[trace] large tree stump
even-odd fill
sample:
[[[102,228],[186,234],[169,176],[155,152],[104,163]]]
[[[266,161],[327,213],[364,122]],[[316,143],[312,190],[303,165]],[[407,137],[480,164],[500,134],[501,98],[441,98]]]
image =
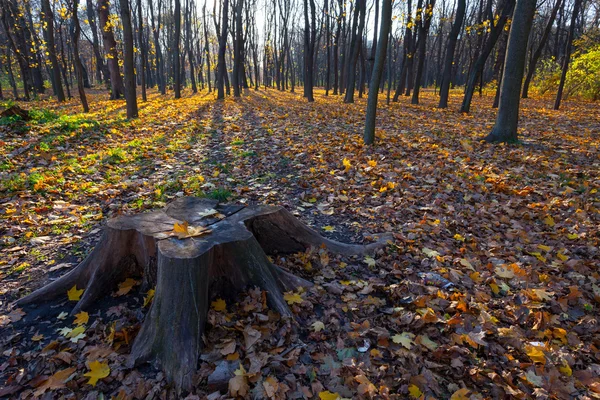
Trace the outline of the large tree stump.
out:
[[[80,264],[67,274],[18,301],[20,305],[44,301],[64,295],[73,285],[86,290],[72,311],[72,315],[89,307],[102,296],[116,289],[119,283],[130,277],[141,277],[147,286],[156,286],[153,303],[134,342],[130,359],[132,365],[152,360],[159,362],[167,377],[180,389],[189,389],[196,369],[209,303],[209,293],[214,283],[226,281],[229,288],[239,291],[249,285],[255,285],[266,291],[269,306],[286,318],[292,315],[281,293],[313,284],[272,264],[265,254],[300,252],[310,247],[324,246],[331,251],[348,255],[357,255],[371,251],[385,244],[390,235],[381,235],[378,241],[365,246],[339,243],[325,238],[299,221],[284,208],[275,206],[242,206],[220,205],[215,200],[186,197],[176,200],[163,210],[128,216],[120,216],[109,220],[100,241],[93,250]],[[174,225],[186,221],[190,227],[205,227],[210,230],[200,236],[181,239],[172,236]]]

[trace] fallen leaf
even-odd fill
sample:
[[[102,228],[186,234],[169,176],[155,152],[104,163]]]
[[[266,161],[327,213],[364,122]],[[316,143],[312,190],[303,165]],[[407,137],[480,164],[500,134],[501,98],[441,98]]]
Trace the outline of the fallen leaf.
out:
[[[110,372],[110,367],[109,369],[108,363],[103,363],[98,361],[94,361],[89,363],[89,367],[90,371],[83,375],[90,378],[88,382],[90,385],[95,386],[99,379],[102,379],[109,376]]]
[[[71,301],[79,301],[84,291],[83,289],[77,289],[76,285],[75,285],[67,292],[68,298]]]

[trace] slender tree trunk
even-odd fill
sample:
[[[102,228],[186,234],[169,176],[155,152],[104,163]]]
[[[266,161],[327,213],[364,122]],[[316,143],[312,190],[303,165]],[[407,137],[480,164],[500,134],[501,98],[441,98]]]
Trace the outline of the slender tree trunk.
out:
[[[429,0],[426,6],[425,10],[423,10],[421,17],[421,22],[419,25],[419,37],[420,35],[418,60],[413,94],[411,102],[413,104],[419,104],[419,95],[426,54],[426,44],[431,22],[435,0]]]
[[[364,143],[368,145],[374,143],[376,117],[378,94],[385,61],[390,31],[392,10],[392,0],[382,0],[382,17],[379,36],[379,42],[376,51],[374,64],[369,89],[364,136]]]
[[[515,11],[510,30],[504,67],[499,107],[495,126],[485,140],[489,142],[514,142],[518,141],[517,130],[521,89],[527,54],[527,45],[537,0],[517,0]]]
[[[127,112],[127,119],[138,118],[138,111],[136,95],[136,89],[134,59],[133,38],[133,34],[130,8],[129,7],[129,0],[119,0],[121,16],[123,27],[123,39],[124,61],[124,83]]]
[[[50,6],[49,0],[41,0],[41,7],[45,23],[44,33],[45,35],[47,52],[48,52],[51,63],[52,81],[55,95],[56,95],[58,102],[63,102],[66,100],[61,81],[60,74],[60,68],[57,57],[54,36],[54,15]]]
[[[117,46],[112,27],[109,22],[109,0],[98,0],[98,13],[101,31],[105,50],[108,60],[108,67],[110,75],[111,89],[111,99],[120,99],[124,92],[123,80],[119,70],[119,64]]]
[[[452,69],[457,41],[458,36],[461,32],[466,8],[466,0],[458,0],[457,9],[451,31],[449,35],[448,42],[444,64],[444,68],[440,88],[440,99],[438,107],[441,108],[447,108],[449,93],[451,82]]]
[[[138,71],[138,75],[140,78],[141,89],[142,95],[142,99],[144,102],[147,101],[146,86],[146,76],[145,72],[146,58],[147,58],[145,46],[144,44],[142,6],[142,0],[136,0],[137,4],[138,21],[138,39],[140,50],[140,71]]]
[[[398,82],[397,88],[393,97],[393,102],[397,102],[400,95],[404,92],[405,88],[405,84],[407,77],[408,63],[412,56],[410,52],[413,35],[411,26],[412,24],[412,0],[407,0],[407,21],[403,45],[403,55],[399,81]]]
[[[204,46],[205,56],[207,64],[207,72],[208,92],[210,93],[212,92],[211,69],[210,51],[209,46],[208,31],[206,19],[206,2],[203,7],[203,20],[204,42]]]
[[[177,99],[181,98],[181,69],[180,48],[181,26],[181,0],[175,0],[174,17],[174,38],[173,53],[174,61],[173,59],[174,73],[174,86],[175,98]]]
[[[78,91],[84,112],[89,112],[89,107],[88,105],[84,88],[83,67],[80,57],[79,52],[79,48],[80,26],[78,16],[78,0],[72,0],[72,25],[73,29],[72,34],[72,38],[74,49],[74,63],[77,80]]]
[[[526,77],[523,85],[522,98],[528,98],[528,92],[531,81],[535,72],[536,66],[539,59],[550,35],[557,13],[561,6],[562,0],[557,0],[555,5],[552,10],[542,36],[533,54],[529,63]]]
[[[104,63],[103,58],[100,52],[96,21],[95,10],[92,0],[86,0],[86,9],[88,20],[92,34],[92,44],[94,55],[96,62],[96,77],[98,81],[102,81],[102,76],[104,80],[108,85],[110,77],[107,65]]]
[[[503,30],[507,20],[512,13],[514,5],[514,0],[505,0],[501,15],[495,25],[492,27],[491,32],[482,50],[469,75],[461,108],[461,112],[467,113],[469,112],[472,99],[478,79],[483,72],[487,58],[488,58]]]
[[[563,61],[561,76],[556,98],[554,105],[554,110],[558,110],[560,107],[563,92],[569,64],[571,56],[573,38],[575,33],[575,28],[577,16],[578,16],[581,3],[581,0],[574,0],[574,4],[573,9],[569,30],[566,47],[565,54]]]
[[[354,103],[354,93],[356,81],[356,67],[361,47],[362,47],[362,39],[365,22],[366,6],[366,0],[357,0],[354,17],[352,37],[350,47],[350,58],[346,66],[346,92],[344,102],[347,103]]]
[[[224,86],[226,75],[225,55],[226,51],[228,24],[229,4],[229,0],[223,0],[222,20],[221,27],[221,32],[219,40],[218,58],[217,73],[217,99],[224,99],[225,95]]]

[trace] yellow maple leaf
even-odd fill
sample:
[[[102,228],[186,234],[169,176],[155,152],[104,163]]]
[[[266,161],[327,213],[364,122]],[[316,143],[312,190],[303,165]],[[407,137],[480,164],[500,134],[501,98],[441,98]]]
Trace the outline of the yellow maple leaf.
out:
[[[343,161],[343,165],[346,171],[347,171],[351,168],[351,164],[349,160],[346,158],[344,158]]]
[[[364,262],[371,268],[375,267],[376,265],[376,261],[372,257],[368,256],[364,258],[363,262]]]
[[[74,319],[74,324],[79,325],[77,326],[87,324],[89,320],[89,315],[88,313],[83,311],[75,315],[76,317],[75,321]]]
[[[461,235],[457,233],[457,234],[454,235],[453,238],[458,241],[464,242],[465,240],[465,238]]]
[[[410,384],[408,388],[410,397],[414,399],[420,399],[423,394],[419,388],[419,387],[414,384]]]
[[[367,163],[370,167],[375,167],[377,164],[378,163],[374,160],[368,160]]]
[[[328,225],[326,227],[325,225],[322,229],[327,232],[334,232],[335,230],[336,229],[332,226]]]
[[[189,225],[187,221],[183,221],[183,223],[175,223],[173,227],[173,231],[177,234],[182,234],[187,235],[188,233],[188,227]]]
[[[219,298],[211,303],[211,306],[215,311],[220,312],[226,310],[226,304],[225,300]]]
[[[319,393],[319,399],[322,400],[337,400],[341,398],[341,396],[337,393],[335,393],[327,391],[323,391]]]
[[[531,345],[526,345],[525,348],[526,353],[531,359],[533,361],[537,363],[545,364],[546,360],[545,355],[543,351],[540,347]]]
[[[68,298],[71,301],[79,301],[82,294],[83,294],[84,290],[82,289],[77,289],[76,285],[75,285],[67,292]]]
[[[89,364],[90,371],[83,375],[91,378],[88,382],[90,385],[95,386],[99,379],[105,378],[105,377],[109,376],[110,372],[110,367],[109,369],[108,363],[102,363],[98,361],[94,361]]]
[[[296,304],[294,303],[300,304],[304,301],[303,300],[300,294],[292,292],[288,292],[284,293],[284,298],[289,305],[291,305]]]

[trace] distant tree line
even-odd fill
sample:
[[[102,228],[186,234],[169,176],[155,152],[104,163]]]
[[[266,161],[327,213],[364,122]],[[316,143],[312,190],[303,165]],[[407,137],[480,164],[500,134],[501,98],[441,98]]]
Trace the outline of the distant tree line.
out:
[[[418,104],[421,88],[433,88],[440,96],[439,107],[447,107],[449,90],[457,85],[464,88],[461,112],[469,112],[473,96],[492,82],[497,89],[495,105],[498,105],[511,24],[520,17],[515,11],[517,0],[217,0],[211,1],[193,0],[86,0],[80,4],[78,0],[0,0],[0,97],[9,89],[15,98],[29,99],[50,89],[59,102],[71,97],[76,89],[86,110],[85,90],[93,85],[108,88],[112,99],[126,97],[128,117],[137,116],[138,90],[146,101],[146,87],[156,87],[162,95],[171,92],[179,99],[183,87],[195,93],[199,90],[217,91],[217,97],[240,96],[244,90],[266,88],[295,92],[300,85],[308,101],[314,101],[313,87],[324,87],[326,95],[340,95],[347,104],[364,95],[372,78],[379,76],[374,93],[385,92],[388,103],[409,95],[413,104]],[[523,86],[518,88],[522,97],[528,97],[536,72],[551,62],[561,66],[555,107],[559,106],[571,57],[581,36],[591,38],[592,42],[600,37],[600,0],[537,0],[525,39]]]

